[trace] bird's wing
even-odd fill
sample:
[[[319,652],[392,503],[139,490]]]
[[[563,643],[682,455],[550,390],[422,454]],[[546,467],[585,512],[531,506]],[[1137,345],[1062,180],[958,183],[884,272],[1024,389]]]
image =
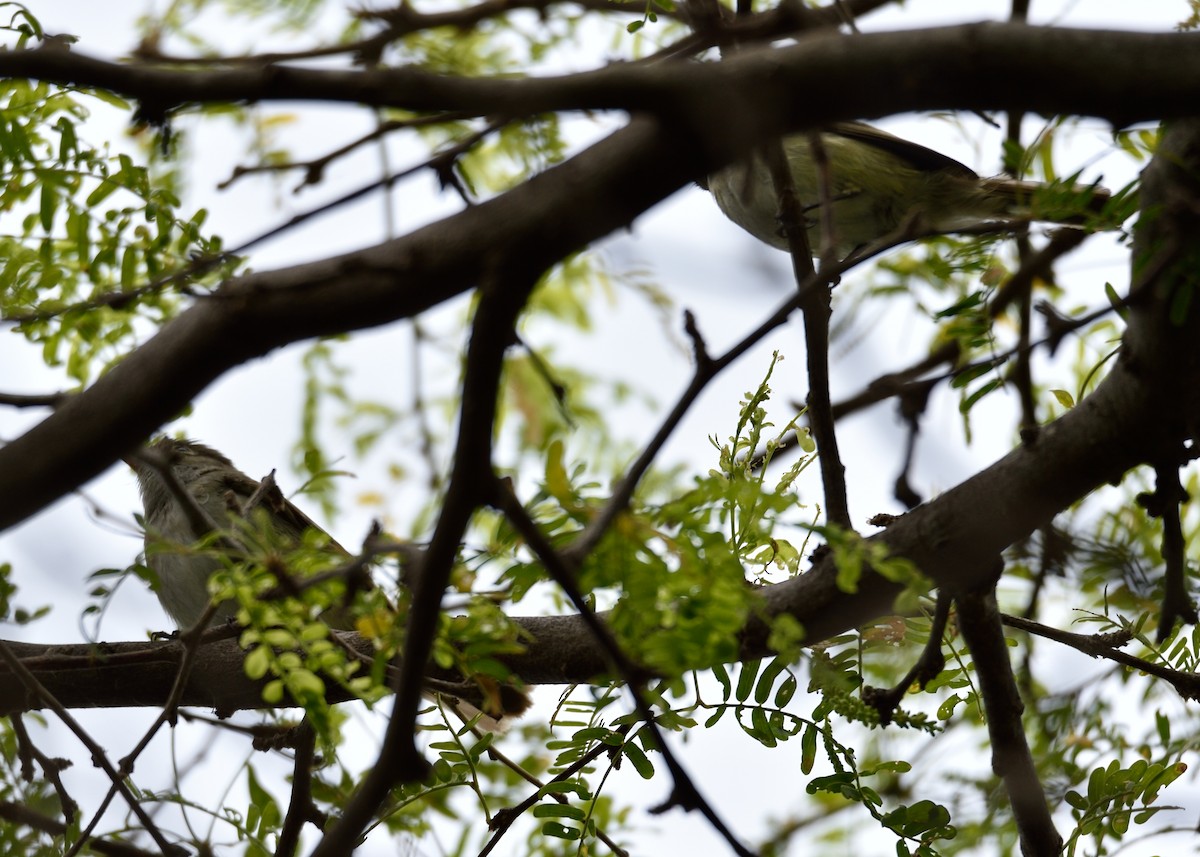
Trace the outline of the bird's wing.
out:
[[[331,549],[347,556],[352,555],[321,527],[284,496],[276,484],[267,487],[261,501],[279,521],[291,530],[293,535],[298,536],[310,528],[326,534]],[[231,474],[224,479],[225,488],[232,492],[243,504],[259,490],[267,479],[273,480],[273,473],[259,482],[241,473]]]
[[[954,159],[928,148],[862,123],[849,122],[838,123],[822,132],[832,134],[873,146],[905,160],[918,170],[929,172],[947,172],[959,175],[965,179],[978,179],[978,175],[970,168]]]

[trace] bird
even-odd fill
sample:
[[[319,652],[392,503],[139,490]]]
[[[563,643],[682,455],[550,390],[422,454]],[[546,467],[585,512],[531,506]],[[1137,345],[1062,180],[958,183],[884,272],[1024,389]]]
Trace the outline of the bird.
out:
[[[155,592],[166,613],[181,631],[197,626],[212,601],[208,578],[223,564],[212,552],[191,549],[196,542],[214,532],[221,538],[237,539],[236,520],[250,513],[249,505],[265,511],[271,534],[288,547],[298,546],[306,532],[315,532],[332,560],[350,560],[351,554],[280,493],[270,477],[259,482],[242,472],[222,453],[197,441],[163,437],[149,444],[147,452],[134,453],[122,459],[134,470],[143,504],[146,563],[158,579]],[[454,695],[440,693],[463,718],[490,732],[504,727],[501,718],[518,716],[530,703],[524,690],[508,685],[483,689],[468,681],[454,685]],[[345,610],[336,605],[322,613],[322,619],[334,630],[354,630]],[[237,619],[239,605],[228,600],[217,604],[209,625]],[[367,589],[373,585],[366,579],[363,584]]]
[[[936,151],[857,121],[835,124],[817,132],[828,163],[828,197],[832,210],[832,249],[840,259],[896,231],[912,217],[921,234],[942,234],[998,221],[1035,220],[1065,223],[1083,223],[1089,214],[1099,214],[1112,194],[1098,185],[1052,185],[1003,177],[983,179],[967,166]],[[698,184],[709,190],[720,209],[729,219],[766,244],[785,251],[790,249],[780,224],[780,214],[770,169],[762,155],[757,153],[712,174]],[[812,253],[821,251],[821,173],[813,157],[808,133],[784,137],[783,144]]]

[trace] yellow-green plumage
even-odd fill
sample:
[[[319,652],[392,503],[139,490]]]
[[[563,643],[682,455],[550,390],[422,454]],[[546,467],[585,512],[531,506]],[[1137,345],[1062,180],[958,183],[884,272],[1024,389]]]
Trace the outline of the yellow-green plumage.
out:
[[[1078,220],[1082,208],[1097,209],[1109,196],[1102,188],[1066,188],[1068,200],[1059,200],[1051,208],[1035,204],[1044,184],[1006,179],[982,179],[967,166],[929,149],[859,123],[843,123],[820,132],[828,163],[835,252],[841,257],[888,234],[916,215],[921,232],[932,234],[949,232],[997,219],[1034,219],[1068,222]],[[708,187],[725,215],[759,239],[779,249],[789,249],[781,229],[771,173],[762,157],[757,155],[709,176]],[[784,144],[811,249],[816,253],[821,247],[819,174],[811,156],[808,134],[785,138]]]

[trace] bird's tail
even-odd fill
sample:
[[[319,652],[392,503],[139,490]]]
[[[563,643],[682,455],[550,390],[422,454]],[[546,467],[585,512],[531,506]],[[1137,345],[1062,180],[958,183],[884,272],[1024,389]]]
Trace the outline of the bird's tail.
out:
[[[531,701],[529,695],[524,689],[477,676],[474,681],[457,683],[426,680],[429,685],[437,688],[436,697],[465,722],[485,732],[505,732],[511,723],[529,708]]]
[[[1032,220],[1066,224],[1085,224],[1094,222],[1103,214],[1112,196],[1109,190],[1098,185],[1080,185],[1061,183],[1045,183],[1004,178],[981,179],[981,187],[988,198],[998,204],[999,214]]]

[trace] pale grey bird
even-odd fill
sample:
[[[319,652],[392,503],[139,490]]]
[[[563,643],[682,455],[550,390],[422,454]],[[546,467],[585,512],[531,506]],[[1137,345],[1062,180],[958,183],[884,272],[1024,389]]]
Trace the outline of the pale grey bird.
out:
[[[210,602],[208,579],[220,566],[219,560],[190,551],[169,549],[167,544],[187,548],[212,531],[228,529],[232,517],[239,516],[252,496],[262,494],[261,483],[238,470],[226,456],[198,442],[163,438],[150,445],[151,454],[159,457],[158,467],[136,456],[125,459],[135,473],[143,502],[146,533],[146,562],[159,578],[156,593],[165,611],[180,629],[190,628],[198,621]],[[272,526],[288,543],[296,542],[306,529],[322,530],[286,498],[262,497],[262,506],[268,510]],[[234,618],[237,608],[232,602],[219,604],[213,623]],[[330,551],[349,557],[349,553],[330,537]]]
[[[286,545],[297,544],[305,531],[313,530],[326,536],[330,554],[349,560],[350,554],[277,490],[239,471],[225,455],[196,441],[161,438],[150,445],[148,453],[125,458],[135,473],[143,503],[146,534],[146,562],[158,578],[155,595],[180,630],[195,626],[210,603],[209,577],[222,565],[217,558],[187,549],[209,533],[232,531],[231,523],[246,513],[248,505],[266,511],[272,529]],[[468,720],[480,710],[485,712],[481,728],[495,728],[497,718],[518,715],[530,704],[527,695],[518,688],[503,686],[486,695],[478,688],[454,685],[455,708]],[[349,621],[336,607],[322,615],[326,622],[337,630],[352,630]],[[229,601],[218,605],[212,623],[235,619],[238,607]]]

